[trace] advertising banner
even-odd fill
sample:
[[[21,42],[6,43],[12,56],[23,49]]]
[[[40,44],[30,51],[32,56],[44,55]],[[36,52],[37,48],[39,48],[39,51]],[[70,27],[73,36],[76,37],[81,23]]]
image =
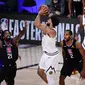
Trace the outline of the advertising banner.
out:
[[[25,29],[25,20],[27,20],[28,26],[28,28],[24,36],[21,38],[20,43],[21,44],[40,44],[41,42],[42,37],[42,33],[41,30],[40,30],[34,26],[34,21],[36,17],[36,15],[22,14],[6,14],[0,13],[0,17],[1,25],[4,31],[5,30],[7,29],[11,32],[12,36],[13,37],[14,37],[18,35],[21,30],[23,30],[24,27]],[[78,30],[79,24],[79,20],[74,18],[71,19],[63,17],[58,17],[59,19],[59,24],[60,25],[56,26],[57,36],[57,40],[56,38],[57,42],[58,42],[62,41],[64,36],[64,31],[68,29],[72,30],[73,34],[73,38],[75,35],[75,34]],[[79,41],[82,42],[84,37],[84,33],[81,33],[79,36]],[[46,22],[47,18],[45,17],[42,18],[41,16],[41,21],[43,22],[41,23]]]

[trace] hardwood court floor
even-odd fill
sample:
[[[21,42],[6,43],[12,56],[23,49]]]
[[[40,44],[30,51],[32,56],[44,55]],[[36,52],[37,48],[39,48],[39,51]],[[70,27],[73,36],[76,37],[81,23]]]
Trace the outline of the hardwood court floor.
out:
[[[15,85],[47,85],[37,74],[37,68],[29,68],[27,69],[18,70],[17,72],[17,75],[15,79]],[[77,74],[70,77],[67,77],[66,80],[66,85],[85,85],[85,80],[79,80],[79,74]],[[58,84],[59,78],[58,80],[59,76],[59,72],[57,72],[56,77],[56,79],[57,85],[60,85]],[[5,82],[1,82],[3,83],[0,85],[6,85]]]
[[[37,67],[33,68],[31,68],[20,70],[17,72],[17,75],[15,81],[16,81],[15,85],[47,85],[37,74]],[[67,77],[66,80],[66,85],[85,85],[85,80],[80,80],[79,78],[79,74],[77,74],[70,77]],[[56,79],[57,85],[60,85],[58,84],[59,78],[59,72],[57,72],[56,75]]]
[[[23,69],[17,71],[17,74],[15,80],[15,85],[47,85],[37,74],[37,66],[34,66],[34,67]],[[22,49],[24,48],[20,49],[19,50],[20,55],[22,58],[21,62],[19,59],[17,63],[19,68],[20,67],[21,67],[34,64],[38,63],[40,59],[42,52],[41,53],[42,49],[41,51],[41,46],[37,46],[39,47],[30,48]],[[85,80],[80,80],[79,78],[79,74],[75,75],[72,75],[74,76],[68,77],[66,79],[66,85],[85,85]],[[59,78],[59,70],[56,74],[56,79],[57,85],[60,85],[58,84]],[[60,54],[59,58],[61,55],[61,48],[59,48]],[[6,85],[5,82],[1,82],[3,83],[0,85]],[[60,65],[59,67],[61,67]]]

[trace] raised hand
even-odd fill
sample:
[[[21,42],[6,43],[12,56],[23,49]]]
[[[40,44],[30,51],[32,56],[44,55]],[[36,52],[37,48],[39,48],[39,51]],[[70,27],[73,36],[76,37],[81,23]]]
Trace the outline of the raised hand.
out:
[[[40,6],[40,7],[38,11],[38,14],[43,15],[48,15],[49,11],[49,9],[47,5],[44,5]]]
[[[25,20],[25,24],[26,28],[26,30],[28,26],[27,21],[28,20]]]

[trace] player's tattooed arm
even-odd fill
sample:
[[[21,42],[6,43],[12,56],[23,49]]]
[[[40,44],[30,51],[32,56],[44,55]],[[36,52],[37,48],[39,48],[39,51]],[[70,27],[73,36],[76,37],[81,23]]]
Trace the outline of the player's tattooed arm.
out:
[[[85,51],[82,46],[80,42],[79,44],[77,41],[76,46],[79,50],[82,56],[83,62],[83,67],[81,72],[80,75],[82,78],[85,78]]]
[[[0,39],[0,48],[2,48],[2,41]]]
[[[65,59],[65,55],[63,47],[63,41],[60,42],[62,48],[62,52],[63,62]]]
[[[76,43],[76,48],[78,48],[82,56],[83,62],[83,68],[85,72],[85,52],[84,48],[83,48],[81,43],[77,42]]]
[[[13,39],[13,43],[15,44],[19,43],[18,42],[25,33],[27,28],[28,28],[27,21],[25,21],[25,26],[22,31],[20,31],[19,35],[14,38]]]

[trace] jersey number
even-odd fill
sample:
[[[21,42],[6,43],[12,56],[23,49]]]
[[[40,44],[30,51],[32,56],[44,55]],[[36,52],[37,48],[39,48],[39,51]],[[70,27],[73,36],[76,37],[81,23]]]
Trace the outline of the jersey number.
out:
[[[12,54],[7,54],[8,58],[8,59],[12,59]]]

